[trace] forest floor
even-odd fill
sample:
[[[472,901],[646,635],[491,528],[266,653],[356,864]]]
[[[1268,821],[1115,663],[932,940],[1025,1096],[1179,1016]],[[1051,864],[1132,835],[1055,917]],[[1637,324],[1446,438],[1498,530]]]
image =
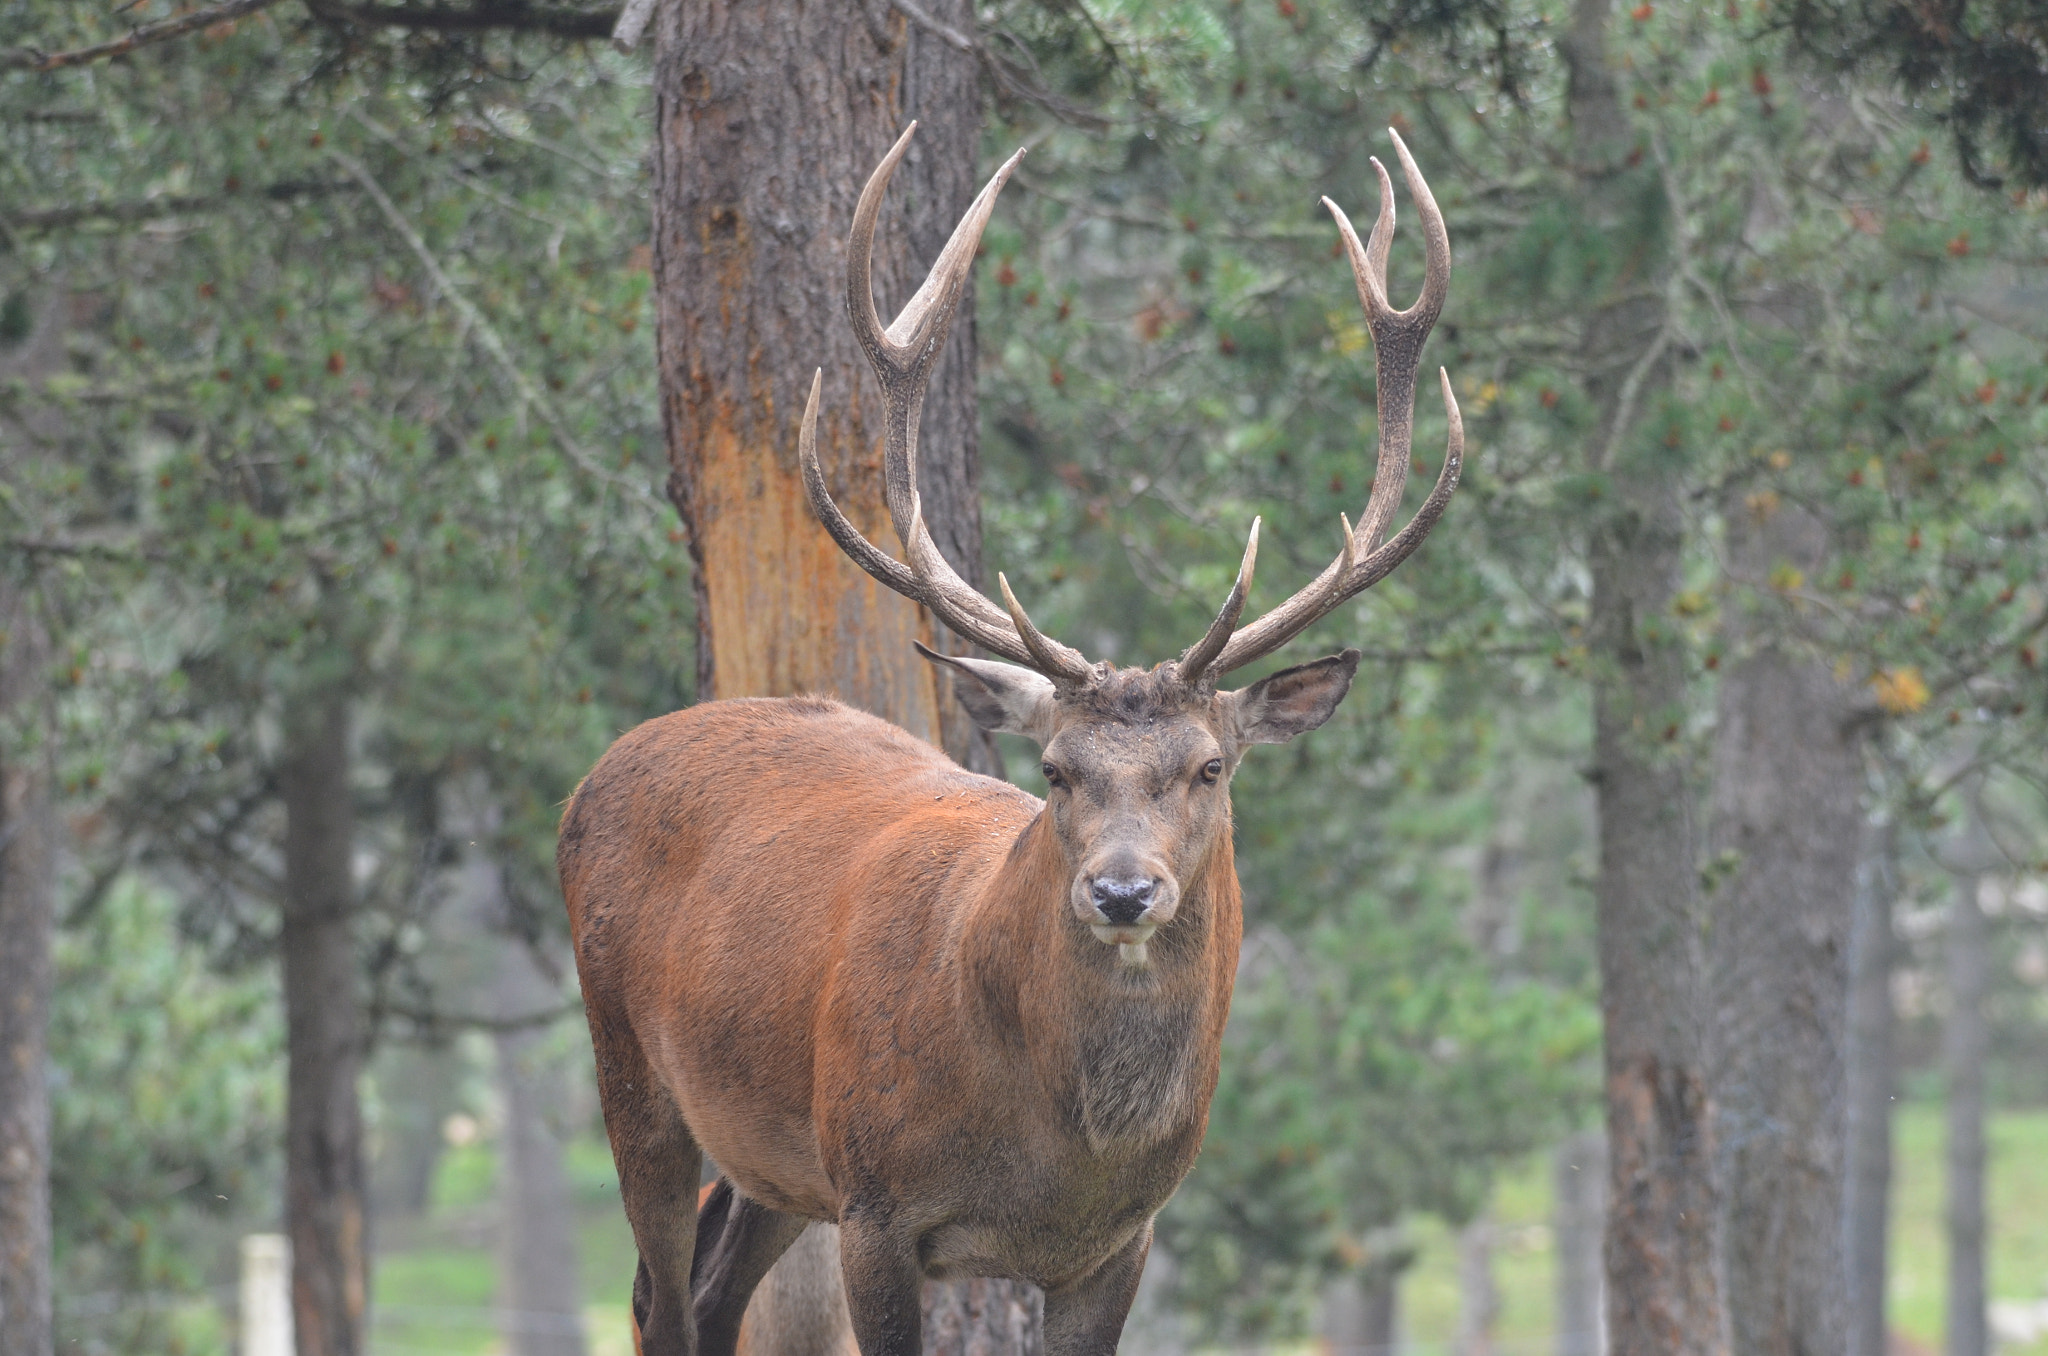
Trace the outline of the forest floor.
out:
[[[376,1275],[377,1320],[371,1356],[492,1356],[503,1349],[489,1315],[495,1281],[492,1158],[486,1145],[450,1153],[436,1180],[433,1208],[427,1218],[387,1232]],[[1899,1114],[1890,1300],[1896,1356],[1932,1356],[1941,1346],[1945,1277],[1941,1224],[1941,1116],[1938,1104],[1904,1106]],[[2028,1345],[2002,1344],[2000,1356],[2048,1356],[2048,1111],[1999,1113],[1991,1123],[1991,1297],[2017,1315],[2027,1303],[2044,1305],[2040,1336]],[[1491,1206],[1501,1307],[1493,1349],[1497,1356],[1545,1356],[1553,1349],[1549,1164],[1539,1157],[1503,1177]],[[582,1273],[591,1356],[631,1356],[626,1309],[635,1254],[618,1205],[610,1159],[601,1141],[574,1145],[571,1167],[577,1194]],[[1448,1352],[1458,1319],[1457,1236],[1438,1221],[1421,1220],[1413,1228],[1421,1256],[1403,1286],[1401,1301],[1405,1356],[1435,1356]]]

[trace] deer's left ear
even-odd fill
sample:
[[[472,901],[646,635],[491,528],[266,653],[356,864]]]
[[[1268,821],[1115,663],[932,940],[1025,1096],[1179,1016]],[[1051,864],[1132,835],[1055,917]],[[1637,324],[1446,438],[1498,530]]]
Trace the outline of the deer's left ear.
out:
[[[1245,689],[1224,694],[1235,723],[1238,738],[1245,744],[1280,744],[1325,724],[1348,692],[1362,654],[1356,649],[1347,649],[1341,653],[1277,672]]]

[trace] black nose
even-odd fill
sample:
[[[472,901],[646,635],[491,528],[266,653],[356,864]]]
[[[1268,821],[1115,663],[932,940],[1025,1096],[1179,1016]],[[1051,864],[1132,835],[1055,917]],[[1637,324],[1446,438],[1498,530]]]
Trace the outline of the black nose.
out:
[[[1113,925],[1127,925],[1136,921],[1150,904],[1157,884],[1149,877],[1128,878],[1124,879],[1097,877],[1091,881],[1091,894],[1097,910]]]

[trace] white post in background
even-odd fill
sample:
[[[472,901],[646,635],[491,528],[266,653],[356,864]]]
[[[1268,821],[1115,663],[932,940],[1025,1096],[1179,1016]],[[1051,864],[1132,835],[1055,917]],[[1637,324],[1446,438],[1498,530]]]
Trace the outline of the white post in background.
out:
[[[294,1338],[290,1292],[291,1253],[289,1239],[282,1234],[251,1234],[241,1240],[240,1317],[240,1356],[294,1356]]]

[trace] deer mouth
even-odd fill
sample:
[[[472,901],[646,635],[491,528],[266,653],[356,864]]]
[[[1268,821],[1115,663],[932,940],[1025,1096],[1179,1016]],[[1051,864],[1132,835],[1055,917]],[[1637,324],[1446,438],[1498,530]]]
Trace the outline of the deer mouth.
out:
[[[1125,925],[1095,924],[1089,929],[1098,941],[1117,946],[1120,963],[1126,967],[1142,969],[1149,965],[1148,941],[1157,928],[1156,922],[1144,921]]]

